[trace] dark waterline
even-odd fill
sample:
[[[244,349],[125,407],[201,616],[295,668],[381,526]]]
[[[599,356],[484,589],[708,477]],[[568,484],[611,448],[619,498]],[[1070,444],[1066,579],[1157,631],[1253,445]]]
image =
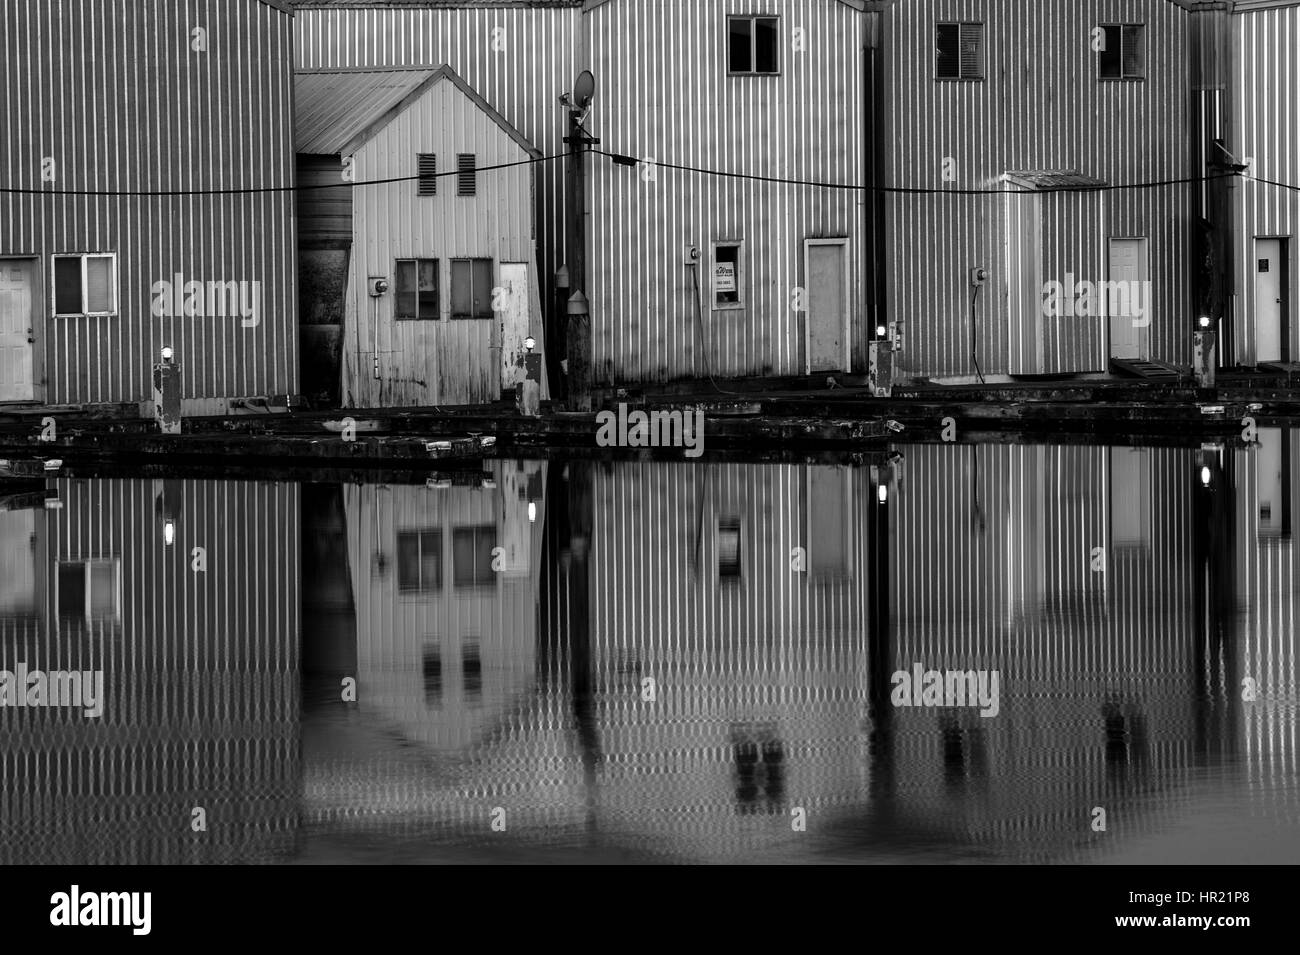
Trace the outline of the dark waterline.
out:
[[[1253,450],[1019,445],[900,445],[894,465],[858,466],[669,462],[501,461],[430,484],[68,478],[0,491],[0,670],[103,672],[102,716],[87,719],[84,706],[0,706],[0,863],[415,862],[1292,862],[1300,852],[1300,787],[1296,778],[1298,432],[1266,428]],[[943,698],[926,671],[964,675],[950,686],[974,696]]]

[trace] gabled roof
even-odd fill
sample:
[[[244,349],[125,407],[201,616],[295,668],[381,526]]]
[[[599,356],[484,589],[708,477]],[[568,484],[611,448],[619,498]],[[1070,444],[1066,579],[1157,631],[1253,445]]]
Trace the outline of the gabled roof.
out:
[[[1081,174],[1072,170],[1031,170],[1029,171],[1008,171],[1003,174],[1004,181],[1023,189],[1052,190],[1101,188],[1107,185],[1105,180]]]
[[[295,71],[295,149],[298,153],[324,155],[348,155],[377,134],[401,112],[434,85],[445,80],[450,81],[530,155],[541,156],[540,152],[511,124],[447,65],[433,67],[409,68],[367,67]]]

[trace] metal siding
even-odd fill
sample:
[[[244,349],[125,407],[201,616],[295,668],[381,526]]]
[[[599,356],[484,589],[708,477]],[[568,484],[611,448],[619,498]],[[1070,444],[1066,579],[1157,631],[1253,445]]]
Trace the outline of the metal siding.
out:
[[[105,710],[94,720],[74,708],[1,710],[0,774],[6,780],[0,802],[0,859],[6,863],[163,864],[284,860],[295,851],[299,792],[299,490],[296,485],[247,482],[59,479],[51,482],[64,506],[36,514],[43,530],[32,558],[47,581],[39,614],[16,634],[5,620],[0,669],[12,670],[18,661],[43,670],[103,670]],[[116,557],[120,564],[120,613],[118,621],[93,622],[59,616],[58,562]],[[188,826],[194,806],[206,809],[209,831],[197,842]],[[159,495],[176,521],[175,544],[164,544]],[[207,548],[207,572],[191,570],[191,547]]]
[[[532,261],[530,166],[517,166],[478,174],[477,196],[457,197],[455,177],[441,178],[437,196],[418,198],[416,181],[397,182],[354,189],[354,222],[348,298],[345,304],[343,375],[345,404],[361,407],[416,406],[446,403],[484,403],[500,397],[500,319],[451,320],[450,258],[491,258],[497,279],[502,261]],[[449,80],[435,84],[354,154],[357,182],[415,176],[417,153],[437,153],[441,170],[453,170],[456,153],[475,152],[480,167],[527,160],[527,152]],[[368,289],[368,276],[394,277],[395,259],[416,257],[439,260],[440,321],[393,321],[395,294],[372,299]],[[379,379],[374,376],[374,356],[379,358]]]
[[[110,191],[157,191],[286,187],[293,182],[290,70],[292,17],[258,2],[138,0],[127,6],[107,0],[64,0],[53,7],[22,0],[0,13],[6,44],[6,142],[6,184],[21,188]],[[52,255],[61,252],[116,251],[119,315],[102,318],[45,319],[36,330],[47,373],[44,399],[51,403],[140,402],[151,400],[151,370],[164,342],[173,343],[182,373],[182,396],[201,407],[225,407],[224,398],[294,393],[297,387],[295,259],[291,192],[234,196],[115,197],[0,195],[0,254],[39,254],[47,315]],[[236,319],[155,318],[151,313],[153,283],[179,272],[193,279],[261,281],[263,301],[260,325],[243,329]],[[198,24],[208,28],[208,53],[191,52],[188,31]],[[45,154],[56,157],[59,176],[54,185],[40,182],[40,160]],[[83,51],[92,48],[99,54],[87,64]]]
[[[296,66],[301,69],[371,66],[448,66],[547,157],[563,152],[566,116],[556,103],[561,92],[570,89],[578,72],[586,66],[580,51],[580,10],[575,7],[528,8],[520,7],[487,8],[468,6],[464,8],[382,7],[355,9],[301,8],[295,16]],[[537,165],[533,220],[543,303],[550,308],[554,272],[564,261],[565,236],[564,219],[565,200],[564,161],[556,160]],[[500,53],[493,49],[493,30],[500,27],[506,46]]]
[[[911,188],[996,189],[1006,170],[1071,169],[1118,185],[1195,176],[1187,137],[1189,57],[1187,12],[1164,0],[1049,0],[1031,5],[1015,0],[911,0],[891,5],[882,15],[883,88],[878,133],[886,144],[882,186]],[[974,372],[970,359],[969,268],[984,265],[993,276],[977,306],[978,358],[985,374],[1028,369],[1019,358],[1006,277],[1019,266],[1005,260],[1005,202],[1024,201],[993,196],[885,196],[887,313],[903,325],[902,369],[917,375],[966,375]],[[1155,316],[1151,328],[1151,357],[1190,362],[1190,186],[1110,192],[1104,198],[1104,233],[1091,210],[1097,196],[1057,196],[1044,209],[1043,280],[1061,279],[1072,262],[1104,263],[1106,236],[1149,236]],[[1103,21],[1147,23],[1147,79],[1143,82],[1100,83],[1088,32]],[[981,82],[934,81],[933,24],[947,19],[985,22],[986,78]],[[1092,369],[1106,350],[1106,335],[1095,329],[1048,333],[1042,371]],[[1077,206],[1066,232],[1050,234],[1050,207]],[[944,156],[957,159],[957,181],[944,184],[940,169]]]
[[[692,376],[803,374],[805,314],[792,308],[793,291],[804,283],[804,238],[848,236],[850,362],[862,368],[863,263],[868,250],[864,195],[857,191],[774,184],[659,168],[654,182],[643,181],[637,171],[595,156],[590,171],[589,270],[596,376],[599,381],[657,381]],[[591,125],[606,151],[734,173],[853,185],[863,184],[866,160],[862,135],[864,22],[863,14],[830,0],[799,0],[774,8],[758,0],[730,0],[708,6],[682,1],[620,0],[587,13],[586,35],[600,87]],[[726,72],[725,19],[729,14],[781,14],[781,75],[774,77],[729,77]],[[709,289],[710,242],[724,239],[744,240],[744,309],[712,311]],[[684,249],[699,245],[700,317]],[[806,30],[807,52],[792,52],[792,28]],[[709,347],[702,355],[701,324]]]
[[[1233,67],[1230,149],[1241,161],[1254,160],[1246,175],[1294,185],[1300,183],[1300,5],[1292,5],[1240,12],[1232,18]],[[1255,280],[1253,240],[1257,237],[1290,237],[1289,353],[1293,362],[1300,353],[1300,321],[1296,321],[1300,293],[1297,225],[1300,221],[1300,192],[1245,179],[1233,184],[1234,231],[1238,239],[1233,270],[1235,291],[1230,314],[1236,354],[1223,356],[1224,363],[1254,364],[1256,351],[1254,328]]]

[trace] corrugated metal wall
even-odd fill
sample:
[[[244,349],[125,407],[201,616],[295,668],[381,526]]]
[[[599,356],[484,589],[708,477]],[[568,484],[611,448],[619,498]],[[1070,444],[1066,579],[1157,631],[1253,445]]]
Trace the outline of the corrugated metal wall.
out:
[[[2,181],[6,186],[57,190],[156,191],[284,187],[292,184],[292,16],[255,0],[150,0],[41,3],[15,0],[0,7],[5,52],[0,74],[0,107],[6,115]],[[0,255],[38,255],[42,288],[36,334],[47,377],[42,399],[50,403],[151,401],[151,369],[165,343],[173,345],[181,369],[183,398],[206,399],[295,393],[298,379],[292,193],[223,196],[119,197],[0,195]],[[60,252],[117,252],[119,315],[106,317],[51,318],[52,255]],[[178,273],[197,281],[261,281],[261,324],[243,328],[239,318],[154,317],[151,313],[153,283]],[[207,53],[191,50],[191,30],[207,29]],[[58,179],[42,183],[42,157],[54,157]],[[187,410],[223,409],[226,402],[197,400]]]
[[[907,475],[894,499],[893,601],[896,630],[889,669],[997,669],[1000,674],[1000,713],[989,720],[945,710],[900,710],[896,755],[900,799],[942,833],[956,833],[1005,857],[1031,862],[1093,855],[1082,843],[1093,805],[1107,807],[1110,829],[1132,835],[1162,824],[1147,795],[1152,785],[1174,790],[1194,779],[1195,693],[1198,681],[1192,649],[1196,620],[1189,530],[1194,453],[1182,450],[1085,447],[912,446],[904,449]],[[1107,704],[1129,733],[1120,763],[1108,748]],[[1104,564],[1093,565],[1096,547],[1104,548]],[[1132,511],[1116,498],[1136,497]]]
[[[495,488],[366,485],[344,487],[351,572],[357,603],[357,659],[358,699],[364,712],[394,725],[405,738],[447,752],[490,743],[493,730],[533,696],[538,642],[537,584],[540,567],[542,522],[527,522],[525,500],[504,494],[505,483],[527,466],[503,461],[495,469],[501,480]],[[494,546],[502,546],[502,569],[487,586],[455,586],[455,531],[492,526]],[[398,534],[410,532],[437,534],[443,550],[434,558],[442,575],[417,592],[401,589]],[[479,689],[473,693],[466,678],[464,651],[473,644],[482,666]],[[425,652],[436,651],[441,669],[432,686],[421,674]],[[514,537],[520,546],[509,547]]]
[[[490,319],[452,319],[451,258],[485,258],[493,260],[493,288],[502,287],[501,262],[533,262],[533,165],[517,165],[510,168],[476,173],[476,196],[460,197],[455,177],[440,178],[436,197],[417,197],[417,182],[409,181],[354,188],[353,241],[342,360],[344,405],[362,407],[425,406],[446,403],[485,403],[501,397],[501,313],[494,310]],[[530,154],[448,79],[437,83],[354,153],[356,182],[415,176],[418,153],[437,154],[440,172],[454,170],[457,153],[475,154],[478,167],[526,162]],[[437,258],[441,316],[439,321],[395,321],[395,293],[375,298],[369,294],[368,276],[387,276],[392,283],[397,258]]]
[[[101,718],[87,719],[78,708],[0,709],[0,775],[3,779],[0,856],[7,863],[113,864],[270,861],[287,856],[295,846],[299,768],[299,492],[296,485],[205,481],[65,480],[52,481],[63,507],[38,513],[42,544],[30,557],[45,582],[39,615],[17,629],[6,619],[0,649],[0,669],[103,670],[105,703]],[[81,594],[63,592],[60,568],[90,560],[116,561],[121,573],[116,614],[101,603],[95,620],[66,614]],[[208,830],[198,834],[189,827],[194,806],[206,809]],[[207,570],[194,572],[192,548],[206,547]],[[174,520],[174,544],[164,543],[163,521]]]
[[[636,170],[595,155],[591,168],[589,280],[597,381],[656,381],[689,376],[803,374],[806,312],[795,310],[795,290],[804,285],[804,238],[848,237],[850,354],[859,371],[865,361],[861,317],[865,305],[863,283],[868,248],[865,194],[859,191],[775,184],[660,168],[649,182]],[[760,0],[732,0],[703,4],[687,0],[612,0],[587,12],[585,27],[598,89],[590,127],[604,150],[645,159],[740,174],[855,185],[865,182],[863,13],[836,0],[790,0],[775,7]],[[780,76],[729,76],[727,70],[727,15],[780,13]],[[711,241],[738,240],[745,242],[740,271],[743,309],[711,309]],[[693,244],[701,249],[698,296],[684,252]]]
[[[1118,185],[1194,176],[1188,132],[1188,13],[1167,0],[1051,0],[1029,4],[1016,0],[908,0],[889,5],[882,14],[881,112],[871,132],[886,143],[881,186],[928,189],[996,189],[1005,171],[1071,169]],[[1018,200],[994,196],[885,196],[887,312],[890,320],[904,323],[900,367],[911,374],[972,375],[969,269],[984,266],[993,276],[976,305],[976,354],[985,374],[1015,369],[1008,289],[1034,264],[1007,260],[1004,202]],[[1151,329],[1151,357],[1190,363],[1190,186],[1109,192],[1099,212],[1097,196],[1061,196],[1047,201],[1074,210],[1063,218],[1044,217],[1043,281],[1064,281],[1068,270],[1096,282],[1107,278],[1107,237],[1149,237],[1154,319]],[[1147,24],[1147,80],[1100,83],[1090,41],[1097,23]],[[943,21],[976,21],[985,23],[985,80],[935,81],[935,23]],[[1101,369],[1106,353],[1106,336],[1097,319],[1088,333],[1063,329],[1045,339],[1043,371]],[[955,181],[944,182],[944,160],[954,160]],[[1051,234],[1053,220],[1064,230]]]
[[[362,66],[449,66],[547,157],[563,152],[567,115],[558,105],[559,94],[571,89],[577,73],[586,66],[580,50],[580,4],[540,8],[491,6],[470,2],[462,8],[370,7],[351,9],[299,7],[295,19],[296,66],[301,69]],[[552,161],[537,165],[535,220],[540,280],[546,291],[542,302],[550,302],[554,272],[564,260],[564,161]]]
[[[862,720],[867,708],[867,578],[870,570],[863,508],[875,506],[867,470],[842,467],[818,467],[618,463],[595,478],[595,518],[591,551],[591,636],[604,767],[600,785],[601,822],[642,848],[672,858],[740,858],[778,846],[789,834],[789,808],[798,804],[821,821],[865,801],[867,774]],[[750,811],[738,805],[732,733],[768,732],[780,751],[784,794],[773,809],[759,794]],[[739,575],[719,575],[724,550],[719,527],[739,526]],[[640,696],[644,677],[655,680],[657,700],[647,703]],[[842,539],[813,530],[820,510]],[[647,795],[653,805],[673,806],[673,812],[646,818]],[[793,550],[805,550],[807,573],[792,569]]]
[[[1300,184],[1300,3],[1238,10],[1231,19],[1233,62],[1231,67],[1232,115],[1229,148],[1241,161],[1253,160],[1246,175],[1294,185]],[[1229,305],[1236,354],[1222,356],[1225,363],[1254,364],[1256,355],[1255,312],[1256,280],[1254,238],[1259,237],[1286,237],[1290,238],[1288,294],[1290,361],[1300,356],[1300,251],[1296,248],[1300,222],[1300,192],[1246,179],[1233,184],[1234,231],[1237,241],[1232,268],[1236,295]]]
[[[1300,512],[1300,430],[1262,429],[1259,448],[1232,452],[1236,492],[1235,525],[1237,529],[1237,607],[1241,628],[1238,648],[1239,678],[1254,680],[1257,700],[1242,705],[1241,742],[1252,788],[1272,805],[1285,788],[1282,780],[1295,779],[1300,751],[1295,714],[1298,698],[1297,667],[1300,662],[1300,563],[1295,536]],[[1286,534],[1269,533],[1261,519],[1262,505],[1270,505],[1267,515],[1275,526],[1282,510],[1291,515]],[[1293,793],[1284,808],[1288,819],[1295,819],[1298,806]],[[1239,697],[1244,687],[1232,686],[1227,690]]]

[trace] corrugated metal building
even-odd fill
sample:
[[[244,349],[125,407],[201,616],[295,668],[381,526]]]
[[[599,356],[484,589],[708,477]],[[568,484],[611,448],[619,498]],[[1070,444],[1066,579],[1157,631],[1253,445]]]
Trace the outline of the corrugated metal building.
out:
[[[294,0],[296,65],[301,70],[361,67],[449,67],[546,157],[564,153],[565,115],[556,103],[560,94],[571,87],[582,66],[580,22],[582,0],[464,0],[452,3],[424,0]],[[551,303],[554,293],[554,273],[565,260],[565,181],[563,160],[537,164],[534,220],[542,303]]]
[[[0,588],[0,670],[102,672],[101,714],[92,718],[70,707],[0,708],[0,863],[123,864],[241,863],[282,861],[293,853],[297,841],[299,778],[299,487],[291,484],[189,480],[56,480],[47,485],[60,507],[0,512],[5,582]],[[190,829],[196,806],[206,810],[206,832]]]
[[[863,47],[868,21],[858,0],[791,0],[777,5],[751,0],[721,0],[715,3],[594,0],[584,6],[584,36],[598,87],[588,128],[605,150],[641,160],[636,170],[595,155],[590,173],[588,280],[596,382],[655,381],[684,377],[787,375],[860,369],[865,361],[864,276],[868,252],[865,194],[861,190],[758,181],[757,177],[846,185],[865,183]]]
[[[1253,365],[1300,361],[1300,325],[1296,318],[1300,292],[1296,239],[1300,213],[1300,191],[1271,183],[1300,184],[1300,2],[1276,0],[1238,0],[1225,27],[1230,31],[1228,81],[1231,92],[1225,139],[1233,160],[1250,165],[1244,178],[1234,183],[1230,196],[1233,243],[1229,265],[1228,346],[1221,358],[1226,365]]]
[[[59,0],[52,3],[6,3],[0,9],[4,53],[0,76],[0,108],[5,116],[0,187],[20,191],[0,193],[0,401],[51,404],[140,403],[147,414],[152,401],[152,367],[167,344],[174,348],[185,412],[225,412],[239,398],[283,398],[298,391],[292,195],[292,11],[282,0],[130,0]]]
[[[897,363],[905,374],[941,376],[1106,371],[1110,357],[1191,362],[1192,186],[1181,184],[1097,192],[1097,186],[1132,186],[1200,176],[1189,140],[1189,11],[1173,0],[897,0],[880,4],[880,32],[873,73],[879,89],[869,135],[877,150],[877,186],[952,194],[884,194],[876,219],[884,237],[883,272],[876,280],[885,318],[903,339]],[[1100,282],[1125,282],[1114,298],[1095,287]],[[987,270],[984,284],[972,278],[975,269]]]
[[[423,69],[354,69],[302,71],[295,76],[300,179],[315,185],[334,181],[336,187],[303,189],[298,202],[304,262],[315,260],[315,280],[341,268],[346,276],[320,285],[343,292],[341,349],[342,405],[365,407],[420,406],[494,401],[521,379],[525,337],[544,342],[533,230],[535,148],[448,66]]]

